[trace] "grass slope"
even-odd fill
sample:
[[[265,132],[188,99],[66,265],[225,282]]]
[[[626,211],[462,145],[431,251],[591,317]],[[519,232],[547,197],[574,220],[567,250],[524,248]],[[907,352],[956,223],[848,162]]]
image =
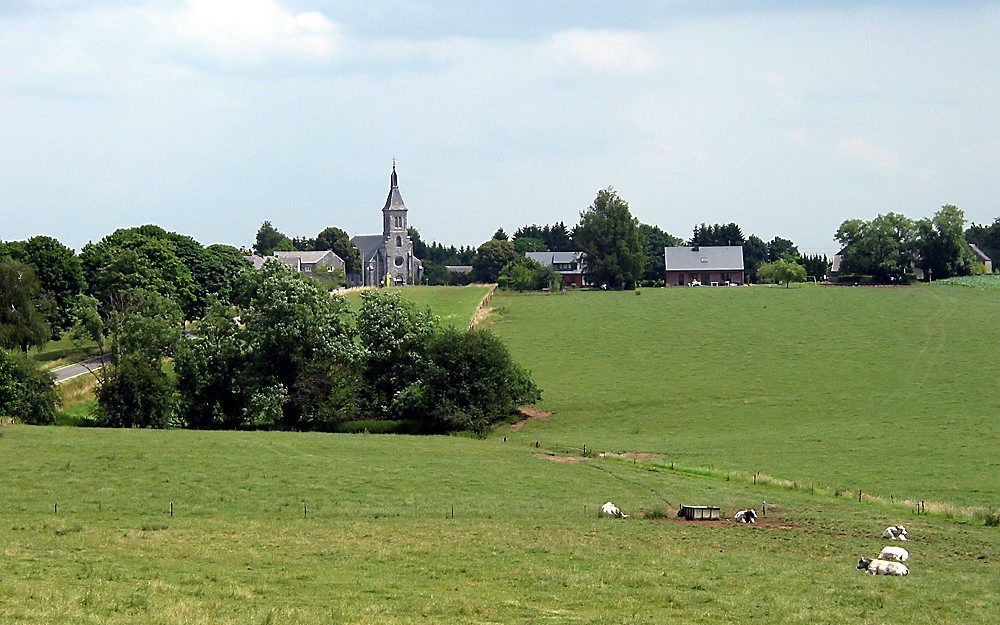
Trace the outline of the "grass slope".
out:
[[[478,284],[459,287],[431,286],[414,286],[390,288],[385,290],[400,292],[407,299],[412,301],[421,306],[425,306],[441,318],[442,324],[460,328],[465,328],[474,314],[480,302],[489,290],[488,286]],[[355,305],[360,305],[360,292],[355,291],[348,294],[348,299]]]
[[[928,516],[915,517],[884,506],[829,499],[767,486],[753,487],[681,474],[649,471],[622,461],[593,459],[565,464],[534,458],[536,450],[497,439],[232,432],[110,430],[18,426],[0,428],[0,578],[0,621],[7,623],[234,623],[662,623],[666,622],[715,623],[752,616],[765,623],[997,623],[1000,573],[996,560],[1000,538],[996,529]],[[730,510],[768,499],[770,524],[753,527],[596,518],[597,507],[609,498],[633,513],[683,502],[714,502]],[[911,530],[911,576],[904,579],[866,576],[854,568],[858,557],[879,552],[879,533],[889,522],[905,522]]]
[[[1000,315],[1000,298],[986,291],[935,286],[907,288],[830,288],[648,289],[641,292],[585,292],[556,295],[501,295],[492,304],[501,311],[492,325],[545,390],[543,406],[556,414],[551,420],[531,422],[514,437],[547,445],[666,453],[679,464],[755,471],[838,489],[975,506],[1000,504],[997,422],[1000,393],[999,326],[986,322]]]

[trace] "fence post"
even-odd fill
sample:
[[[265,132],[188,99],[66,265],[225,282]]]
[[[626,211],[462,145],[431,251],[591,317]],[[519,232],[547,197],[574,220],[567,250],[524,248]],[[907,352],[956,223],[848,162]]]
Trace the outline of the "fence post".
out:
[[[858,499],[859,503],[862,502],[862,490],[859,489],[858,494]]]
[[[58,503],[55,503],[54,506],[54,514],[58,514]]]
[[[169,504],[169,516],[172,518],[174,515],[174,505],[172,501]]]

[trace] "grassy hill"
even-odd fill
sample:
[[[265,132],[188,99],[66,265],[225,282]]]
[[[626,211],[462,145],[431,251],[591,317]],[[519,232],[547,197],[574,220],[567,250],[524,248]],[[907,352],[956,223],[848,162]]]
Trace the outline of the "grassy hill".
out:
[[[828,288],[648,289],[641,292],[588,292],[557,295],[504,295],[493,300],[500,313],[491,327],[510,344],[517,358],[531,369],[545,392],[543,407],[556,413],[551,419],[531,422],[515,436],[522,441],[540,440],[543,445],[663,453],[681,465],[765,473],[795,481],[849,491],[974,506],[1000,505],[997,421],[1000,402],[999,326],[988,322],[1000,315],[1000,298],[990,291],[933,285],[910,288]]]
[[[1000,541],[996,528],[909,513],[898,508],[669,472],[653,472],[624,460],[590,458],[559,462],[539,457],[535,448],[494,439],[243,432],[143,431],[16,426],[0,428],[0,555],[0,621],[7,623],[421,623],[661,623],[668,622],[715,623],[751,616],[765,623],[964,623],[997,622],[1000,571],[995,560]],[[700,524],[637,517],[687,502],[712,502],[732,511],[767,499],[769,512],[760,525]],[[877,554],[883,527],[903,521],[911,531],[909,578],[874,578],[854,569],[859,556]],[[598,506],[610,498],[636,516],[624,521],[596,518]]]

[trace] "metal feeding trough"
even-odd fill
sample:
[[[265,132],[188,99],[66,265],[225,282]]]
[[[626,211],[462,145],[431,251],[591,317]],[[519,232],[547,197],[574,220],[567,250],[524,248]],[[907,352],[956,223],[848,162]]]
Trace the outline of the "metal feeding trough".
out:
[[[681,505],[678,511],[678,516],[688,520],[719,520],[721,517],[721,510],[719,507],[707,506],[701,506]]]

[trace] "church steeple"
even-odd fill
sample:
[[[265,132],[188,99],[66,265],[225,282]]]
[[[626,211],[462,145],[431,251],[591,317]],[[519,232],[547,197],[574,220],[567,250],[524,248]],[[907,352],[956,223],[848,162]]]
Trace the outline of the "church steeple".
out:
[[[395,164],[395,159],[393,159],[392,167],[392,171],[390,179],[390,189],[398,189],[398,181]]]

